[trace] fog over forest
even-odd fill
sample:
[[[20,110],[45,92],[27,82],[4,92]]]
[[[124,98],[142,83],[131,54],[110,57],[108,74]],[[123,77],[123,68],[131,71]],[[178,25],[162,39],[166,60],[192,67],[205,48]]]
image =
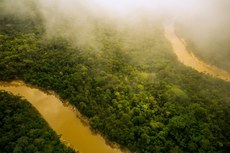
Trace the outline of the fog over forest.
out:
[[[36,6],[31,7],[32,2],[25,0],[16,1],[14,0],[9,0],[7,1],[3,1],[1,7],[1,12],[14,13],[20,16],[25,15],[34,15],[33,11],[35,8],[39,10],[46,22],[47,31],[56,31],[55,27],[59,27],[61,25],[66,24],[78,31],[85,31],[90,32],[91,27],[90,23],[96,20],[103,21],[109,21],[113,19],[122,24],[123,23],[137,24],[137,20],[142,20],[143,18],[154,19],[158,17],[174,20],[183,24],[189,27],[190,35],[198,42],[207,45],[210,41],[210,39],[220,40],[224,40],[228,39],[230,32],[229,28],[230,24],[230,16],[229,18],[230,10],[230,2],[227,0],[191,0],[187,1],[177,0],[111,0],[47,0],[40,0],[36,1]],[[69,29],[64,28],[65,32]]]
[[[70,104],[79,111],[78,118],[82,116],[91,136],[91,131],[98,132],[111,144],[115,143],[116,149],[123,152],[122,148],[131,152],[147,153],[152,152],[185,152],[192,153],[197,152],[224,153],[230,150],[230,47],[230,0],[224,0],[73,0],[0,0],[0,86],[5,87],[4,81],[14,88],[14,84],[21,84],[31,89],[37,88],[48,93],[53,93],[66,105]],[[0,134],[0,152],[6,153],[11,152],[35,152],[42,148],[40,142],[44,144],[42,140],[37,141],[37,136],[32,132],[17,128],[17,121],[24,121],[25,116],[16,114],[11,123],[11,112],[14,112],[14,107],[9,106],[9,112],[7,100],[2,98],[2,109],[7,115],[0,115],[0,126],[5,126]],[[95,146],[90,145],[91,139],[87,139],[84,145],[79,145],[78,140],[83,142],[80,136],[73,134],[78,130],[69,123],[61,123],[65,132],[69,132],[68,136],[54,129],[59,134],[69,143],[81,151],[81,147],[98,152],[97,147],[108,148],[107,144],[101,146],[96,142]],[[43,107],[56,113],[57,107]],[[21,131],[22,135],[12,134],[12,130]],[[47,99],[35,94],[35,99],[40,98],[49,103]],[[2,93],[3,97],[12,97],[14,96]],[[72,150],[61,146],[60,148],[72,152]],[[67,120],[68,116],[57,114]],[[46,147],[56,149],[56,145]],[[75,123],[75,115],[71,120]],[[32,133],[32,137],[26,135]]]
[[[1,1],[1,14],[15,14],[21,17],[30,16],[36,16],[37,11],[41,15],[45,26],[47,37],[60,36],[66,37],[79,46],[90,46],[96,50],[100,50],[100,43],[96,40],[95,29],[95,23],[107,25],[107,28],[112,27],[119,31],[136,31],[147,30],[146,25],[168,21],[172,21],[176,23],[177,32],[182,37],[186,39],[188,43],[188,48],[201,58],[203,60],[210,64],[215,65],[228,71],[230,71],[230,63],[228,59],[230,58],[230,29],[230,1],[226,0],[188,0],[190,1],[175,0],[108,0],[38,0],[34,3],[27,0],[13,1],[15,0]],[[126,36],[127,32],[121,35]],[[36,14],[34,10],[37,10]],[[143,33],[145,36],[147,33]]]

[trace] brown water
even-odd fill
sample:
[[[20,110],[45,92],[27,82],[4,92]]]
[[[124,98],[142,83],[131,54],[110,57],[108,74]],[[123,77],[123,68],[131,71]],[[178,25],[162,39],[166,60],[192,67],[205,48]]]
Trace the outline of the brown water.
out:
[[[199,59],[192,53],[187,50],[185,42],[183,40],[179,39],[175,33],[174,25],[172,24],[168,24],[164,26],[165,30],[165,37],[168,39],[172,46],[173,50],[177,57],[180,62],[187,66],[191,67],[197,71],[206,73],[218,78],[225,80],[230,81],[230,73],[228,73],[228,72],[216,67],[216,66],[206,64],[206,63]]]
[[[118,148],[112,148],[108,145],[106,143],[102,136],[98,134],[93,134],[88,126],[84,125],[81,121],[77,116],[78,112],[73,110],[73,107],[69,106],[64,106],[62,102],[53,94],[48,94],[38,89],[30,87],[21,82],[16,81],[11,83],[0,83],[0,90],[4,90],[23,97],[27,100],[36,108],[51,127],[57,134],[61,135],[61,139],[67,142],[74,148],[82,153],[122,153]]]

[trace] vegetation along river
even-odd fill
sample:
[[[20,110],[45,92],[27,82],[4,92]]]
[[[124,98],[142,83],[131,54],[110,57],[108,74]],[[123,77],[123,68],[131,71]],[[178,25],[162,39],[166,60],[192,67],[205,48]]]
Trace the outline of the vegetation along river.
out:
[[[178,38],[175,32],[174,25],[171,23],[167,24],[165,24],[165,35],[167,39],[168,39],[172,46],[173,50],[177,57],[180,62],[187,66],[191,67],[196,70],[200,72],[203,72],[209,74],[213,76],[221,79],[230,81],[230,73],[228,73],[228,72],[218,68],[216,66],[210,65],[207,64],[199,59],[191,52],[190,52],[186,49],[186,45],[184,41]]]
[[[88,126],[83,124],[77,115],[78,114],[77,110],[74,111],[73,107],[69,105],[65,106],[58,97],[53,94],[48,94],[38,89],[29,86],[24,84],[23,82],[16,81],[11,83],[0,83],[0,90],[4,90],[12,93],[12,94],[21,96],[30,102],[40,113],[57,134],[61,135],[62,139],[67,142],[74,148],[82,153],[93,153],[91,152],[100,153],[121,153],[120,149],[116,148],[113,148],[106,144],[106,142],[101,135],[97,134],[93,134]]]
[[[28,100],[40,113],[43,117],[54,130],[67,142],[74,148],[82,153],[93,153],[91,152],[100,153],[119,153],[122,151],[117,148],[112,148],[111,146],[107,145],[105,139],[101,135],[92,133],[92,132],[88,126],[82,123],[81,119],[78,117],[81,114],[70,105],[65,106],[61,100],[54,94],[48,94],[41,90],[27,85],[22,82],[17,81],[10,83],[0,83],[0,90],[4,90],[12,93],[12,94],[21,96]],[[165,35],[171,44],[174,52],[177,56],[178,60],[184,64],[184,65],[189,66],[200,72],[204,72],[216,77],[226,80],[230,80],[230,75],[229,73],[214,66],[209,65],[205,63],[199,59],[186,49],[186,45],[182,40],[178,38],[175,32],[173,24],[166,24],[165,27]]]

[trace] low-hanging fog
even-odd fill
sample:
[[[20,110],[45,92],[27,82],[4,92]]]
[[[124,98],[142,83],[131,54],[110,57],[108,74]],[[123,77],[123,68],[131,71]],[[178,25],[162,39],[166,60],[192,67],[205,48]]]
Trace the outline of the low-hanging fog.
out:
[[[70,38],[78,43],[78,45],[91,45],[96,48],[100,47],[100,44],[96,42],[96,37],[94,34],[95,24],[104,24],[116,27],[117,30],[127,27],[139,27],[139,31],[145,29],[146,21],[151,22],[165,21],[170,20],[175,22],[182,26],[186,36],[195,43],[197,50],[204,52],[200,55],[203,56],[209,55],[209,52],[213,53],[209,56],[220,56],[213,59],[227,61],[230,57],[230,29],[229,31],[230,23],[230,1],[226,0],[189,0],[185,1],[179,0],[38,0],[34,1],[26,0],[1,0],[1,14],[15,14],[21,17],[24,16],[35,16],[35,10],[38,10],[39,14],[41,15],[44,22],[46,33],[48,37],[56,36],[56,34]]]

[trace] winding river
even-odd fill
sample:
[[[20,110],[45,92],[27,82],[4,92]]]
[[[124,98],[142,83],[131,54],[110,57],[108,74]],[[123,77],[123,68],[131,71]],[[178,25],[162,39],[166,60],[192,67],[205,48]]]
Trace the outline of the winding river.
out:
[[[176,55],[179,61],[185,65],[191,67],[196,70],[200,72],[206,73],[223,80],[230,81],[230,73],[228,73],[228,72],[216,67],[217,66],[209,65],[207,64],[198,58],[192,53],[190,52],[186,49],[186,45],[184,41],[178,38],[175,32],[174,25],[171,23],[169,23],[164,25],[165,32],[165,36],[171,44],[174,52]]]
[[[101,135],[92,133],[88,125],[84,125],[79,116],[81,116],[79,112],[70,105],[66,105],[54,94],[48,94],[40,89],[34,88],[23,83],[24,82],[17,81],[10,83],[0,83],[0,90],[4,90],[12,93],[12,94],[21,96],[30,102],[40,113],[50,126],[57,134],[61,135],[61,139],[72,147],[78,150],[82,153],[121,153],[122,151],[116,147],[117,148],[113,148],[107,144],[105,140]],[[176,36],[173,24],[166,24],[165,27],[165,35],[171,44],[174,52],[177,56],[178,60],[187,66],[191,67],[200,72],[204,72],[224,80],[230,80],[230,75],[229,73],[214,66],[209,65],[200,60],[186,49],[186,44]]]
[[[63,104],[59,98],[53,94],[48,94],[38,89],[29,86],[19,81],[15,81],[11,83],[0,83],[0,90],[11,92],[12,94],[21,96],[30,102],[39,112],[42,116],[48,123],[53,130],[58,134],[61,135],[61,139],[75,149],[80,151],[80,153],[120,153],[122,152],[118,147],[114,148],[110,147],[102,136],[98,134],[93,134],[88,126],[82,123],[81,119],[79,118],[80,114],[73,106]]]

